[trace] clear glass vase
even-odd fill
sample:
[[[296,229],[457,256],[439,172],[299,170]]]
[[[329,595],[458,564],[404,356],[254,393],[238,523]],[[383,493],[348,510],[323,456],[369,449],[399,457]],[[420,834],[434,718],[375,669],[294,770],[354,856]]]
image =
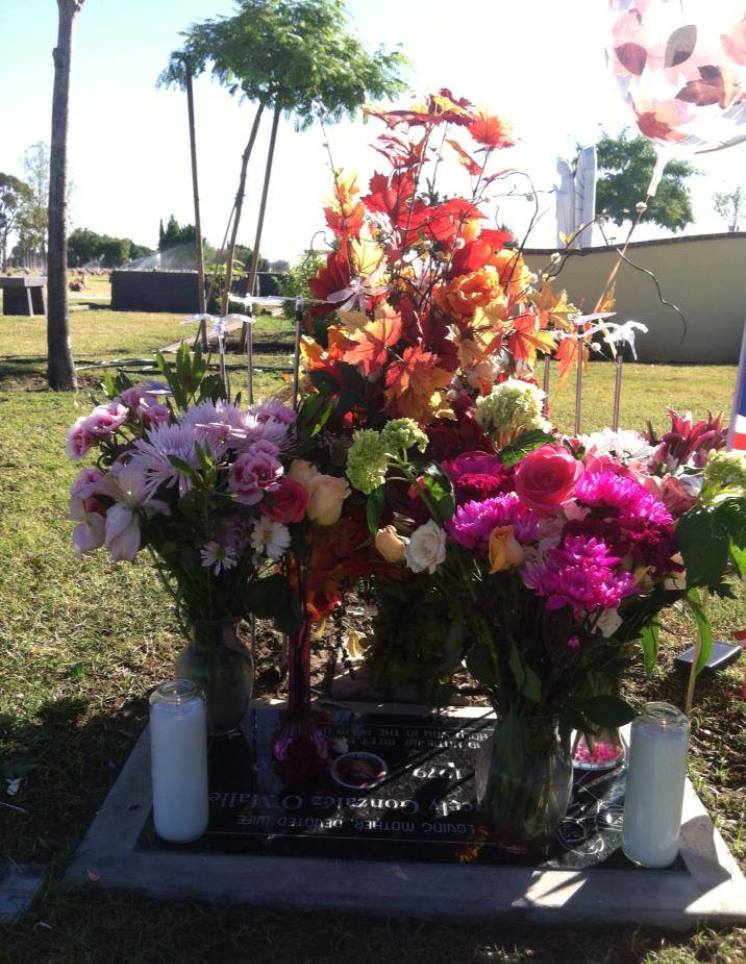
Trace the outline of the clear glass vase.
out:
[[[178,677],[190,680],[205,694],[208,730],[213,733],[226,732],[236,727],[242,720],[252,695],[254,679],[254,666],[250,647],[239,635],[239,620],[199,620],[193,625],[190,641],[177,657],[176,668]]]
[[[508,852],[527,855],[545,852],[557,828],[567,812],[572,792],[573,767],[569,732],[560,732],[556,719],[550,717],[520,716],[511,714],[496,723],[491,740],[485,744],[477,762],[476,782],[479,807],[488,824],[491,839],[501,849]]]

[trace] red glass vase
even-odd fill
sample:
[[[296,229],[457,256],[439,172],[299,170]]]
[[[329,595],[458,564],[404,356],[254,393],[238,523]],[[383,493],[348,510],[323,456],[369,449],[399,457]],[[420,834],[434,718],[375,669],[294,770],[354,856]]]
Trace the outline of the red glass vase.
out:
[[[272,752],[276,770],[286,785],[296,785],[305,783],[329,765],[329,752],[327,736],[322,723],[325,717],[311,710],[311,624],[307,619],[297,633],[290,637],[288,649],[288,705],[282,721],[272,739]]]

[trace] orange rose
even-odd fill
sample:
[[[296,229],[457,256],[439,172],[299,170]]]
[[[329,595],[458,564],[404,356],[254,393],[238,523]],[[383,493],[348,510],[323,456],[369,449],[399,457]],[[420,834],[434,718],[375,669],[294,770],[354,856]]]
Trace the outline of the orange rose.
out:
[[[399,535],[394,526],[388,525],[378,530],[375,539],[375,546],[378,551],[388,563],[396,563],[403,562],[405,557],[405,542]]]
[[[319,474],[308,485],[309,501],[307,512],[308,518],[322,526],[329,526],[335,524],[340,518],[342,510],[342,504],[350,493],[350,487],[343,478]]]
[[[490,573],[496,573],[517,566],[523,561],[525,553],[522,547],[516,540],[513,534],[513,529],[511,525],[495,527],[490,534],[488,548],[488,554],[490,565]]]

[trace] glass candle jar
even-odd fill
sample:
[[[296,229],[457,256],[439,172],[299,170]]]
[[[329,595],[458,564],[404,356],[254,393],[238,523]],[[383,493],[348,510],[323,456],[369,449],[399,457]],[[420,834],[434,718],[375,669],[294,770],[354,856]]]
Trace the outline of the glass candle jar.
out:
[[[689,722],[686,716],[674,706],[663,702],[647,703],[632,725],[623,826],[623,850],[627,857],[642,867],[657,868],[668,866],[675,860],[679,849],[679,839],[688,756]]]
[[[196,686],[188,680],[178,679],[161,684],[150,696],[150,726],[153,814],[156,831],[159,837],[170,842],[184,843],[200,838],[208,824],[207,735],[205,700]]]

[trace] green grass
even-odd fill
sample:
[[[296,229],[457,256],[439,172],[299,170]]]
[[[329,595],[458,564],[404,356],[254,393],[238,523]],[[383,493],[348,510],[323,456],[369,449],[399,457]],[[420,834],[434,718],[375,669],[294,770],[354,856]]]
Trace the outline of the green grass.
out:
[[[737,962],[746,956],[746,939],[741,931],[701,929],[689,937],[646,929],[458,927],[414,922],[372,921],[346,915],[307,915],[181,903],[157,904],[123,893],[63,891],[59,881],[65,866],[127,756],[145,720],[147,692],[164,677],[181,642],[166,599],[148,564],[113,566],[102,553],[78,559],[71,550],[66,490],[76,471],[63,452],[67,425],[89,409],[88,389],[95,387],[95,371],[85,371],[84,389],[76,396],[49,393],[44,386],[44,319],[0,319],[0,654],[0,763],[6,776],[25,774],[19,793],[11,799],[0,782],[0,801],[22,808],[23,813],[0,807],[0,853],[18,861],[32,861],[48,869],[43,894],[22,921],[0,929],[0,962],[272,961],[276,962],[509,961],[566,961]],[[746,716],[741,669],[699,683],[690,773],[742,865],[746,864],[746,830],[741,793],[746,755]],[[698,413],[729,406],[735,369],[629,366],[625,376],[623,422],[638,428],[650,414],[662,428],[666,403]],[[188,333],[177,315],[128,314],[94,310],[72,315],[72,344],[78,358],[88,364],[148,357],[151,351]],[[652,683],[635,686],[636,698],[658,695],[682,703],[684,682],[671,668],[671,654],[692,631],[685,619],[674,612],[661,666]],[[583,429],[599,428],[610,418],[613,366],[594,363],[585,380]],[[264,318],[257,326],[257,341],[282,341],[281,353],[257,350],[260,363],[283,368],[290,345],[288,323]],[[716,630],[723,636],[746,625],[746,606],[740,601],[712,607]],[[573,384],[551,390],[554,416],[564,425],[571,423]],[[276,372],[257,379],[259,393],[279,384]]]

